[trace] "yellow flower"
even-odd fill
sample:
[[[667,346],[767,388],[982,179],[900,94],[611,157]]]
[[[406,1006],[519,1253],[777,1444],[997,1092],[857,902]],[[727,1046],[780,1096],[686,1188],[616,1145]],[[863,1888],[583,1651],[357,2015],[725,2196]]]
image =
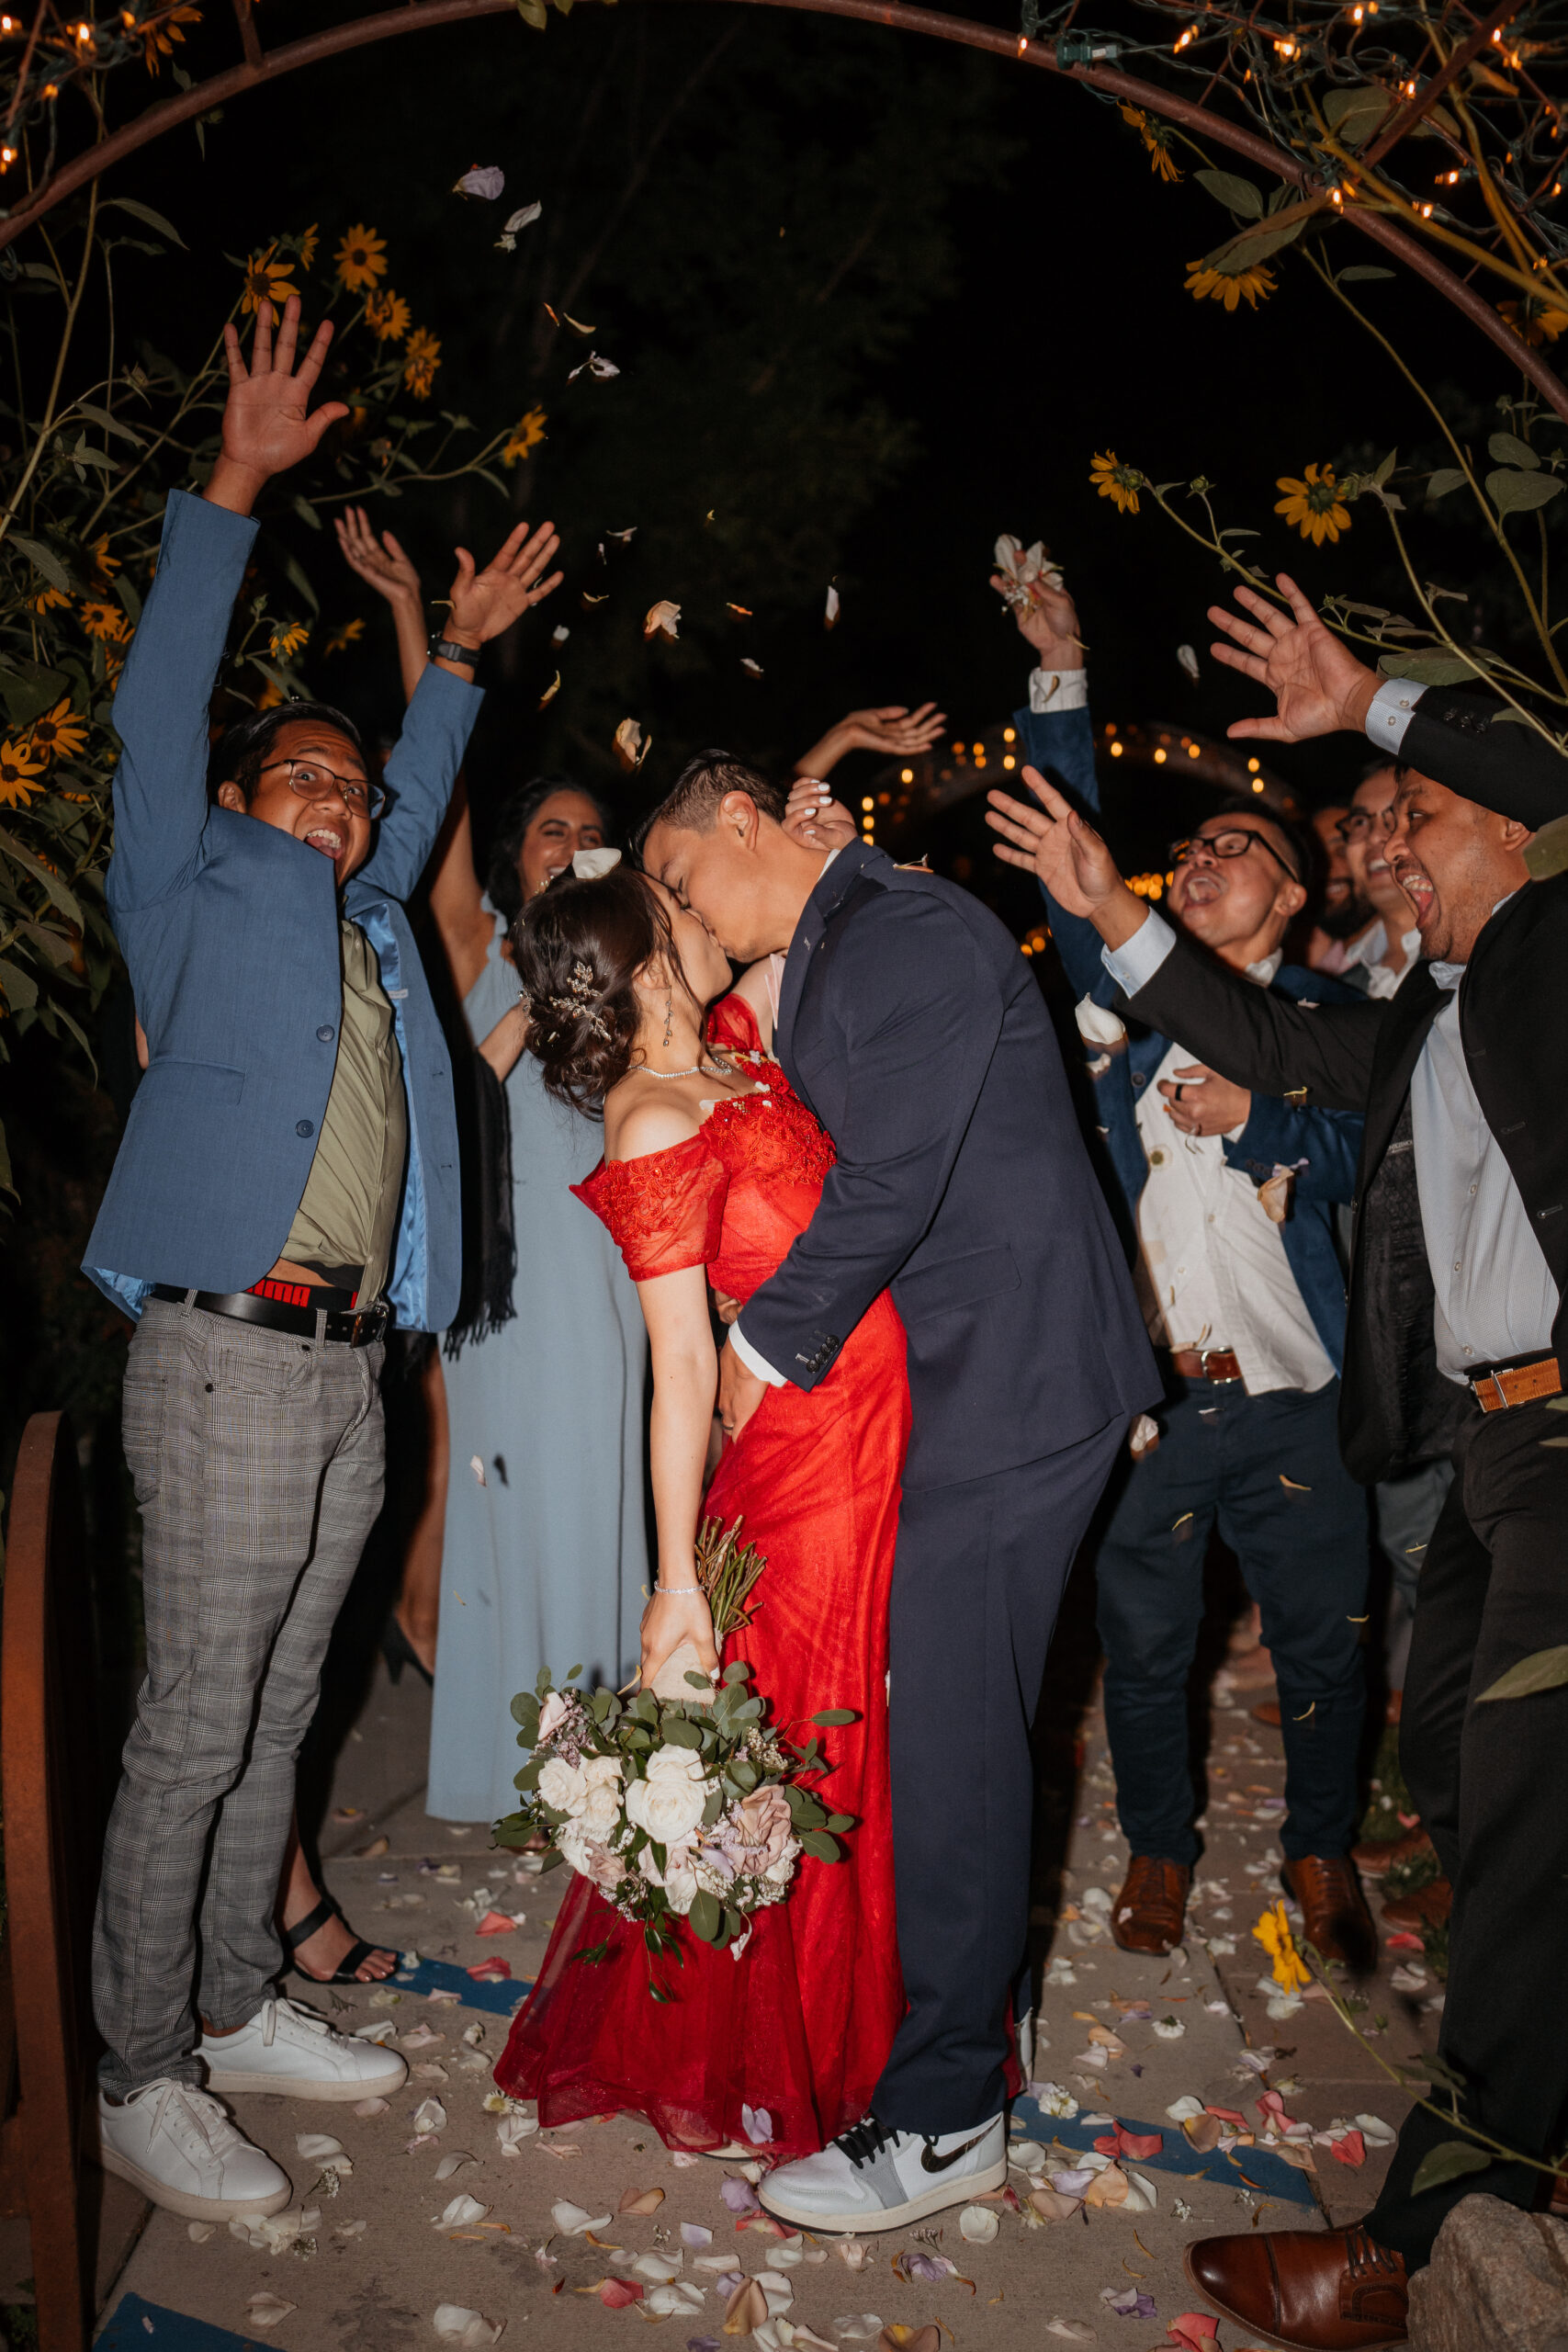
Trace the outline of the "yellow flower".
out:
[[[1120,108],[1122,118],[1139,131],[1151,159],[1151,169],[1168,183],[1179,183],[1184,175],[1176,162],[1171,145],[1171,133],[1164,125],[1151,124],[1144,110],[1124,102]]]
[[[1233,275],[1223,275],[1199,260],[1188,265],[1191,273],[1184,287],[1196,300],[1212,299],[1223,301],[1227,311],[1235,311],[1243,297],[1252,308],[1274,290],[1275,279],[1268,266],[1258,265]]]
[[[1091,463],[1091,482],[1100,496],[1111,499],[1119,512],[1139,513],[1139,492],[1146,479],[1134,468],[1122,464],[1112,451],[1101,455],[1096,455]]]
[[[273,659],[287,662],[301,651],[307,643],[310,633],[309,626],[299,621],[275,627],[269,636],[269,652]]]
[[[1260,1917],[1250,1931],[1270,1959],[1273,1980],[1287,1992],[1298,1991],[1311,1983],[1311,1973],[1296,1949],[1293,1935],[1282,1900],[1277,1900]]]
[[[270,245],[251,257],[243,277],[241,308],[243,313],[255,312],[263,300],[270,302],[276,312],[280,312],[288,298],[296,289],[292,283],[292,262],[275,260],[276,245]]]
[[[28,742],[8,741],[0,744],[0,806],[26,808],[40,788],[38,780],[43,773],[46,761],[35,755]]]
[[[385,243],[374,230],[356,224],[346,232],[336,255],[336,273],[342,284],[350,291],[369,290],[386,274]]]
[[[70,605],[70,594],[52,585],[48,584],[27,600],[29,609],[37,614],[42,614],[51,609]]]
[[[364,634],[365,623],[362,617],[354,617],[347,621],[326,640],[322,650],[324,655],[332,655],[345,650],[349,645],[357,641]]]
[[[117,683],[124,665],[125,652],[107,644],[103,648],[105,683],[112,688]]]
[[[300,266],[308,271],[312,265],[319,241],[319,225],[313,223],[302,232],[299,241],[299,257]]]
[[[257,697],[254,707],[258,711],[264,711],[279,706],[283,699],[282,690],[275,682],[267,681]]]
[[[1306,465],[1303,479],[1278,478],[1276,486],[1287,494],[1273,509],[1316,547],[1325,539],[1337,541],[1342,531],[1349,529],[1351,519],[1348,507],[1341,502],[1333,466]]]
[[[118,605],[99,600],[85,600],[78,610],[82,627],[91,637],[116,642],[128,642],[131,633],[126,615]]]
[[[412,331],[409,338],[403,378],[404,384],[414,397],[421,400],[428,398],[433,389],[434,375],[440,364],[441,343],[425,329]]]
[[[389,288],[373,290],[367,298],[364,320],[379,341],[401,341],[410,327],[411,314],[408,303]]]
[[[1546,343],[1554,343],[1568,326],[1568,313],[1535,297],[1526,297],[1523,301],[1506,300],[1496,305],[1500,313],[1528,346],[1538,347]]]
[[[87,552],[92,558],[95,578],[99,584],[107,584],[112,573],[122,568],[121,560],[110,553],[108,536],[107,531],[88,545]]]
[[[535,406],[525,413],[501,452],[501,462],[508,468],[525,458],[530,451],[546,437],[547,413],[541,406]]]
[[[35,721],[28,733],[28,748],[45,761],[54,757],[73,758],[86,747],[89,732],[86,721],[73,715],[70,696],[62,698],[48,713]]]
[[[182,25],[201,22],[202,12],[198,6],[182,4],[174,6],[141,28],[146,68],[154,77],[161,73],[160,56],[172,54],[173,43],[184,43],[186,38]]]

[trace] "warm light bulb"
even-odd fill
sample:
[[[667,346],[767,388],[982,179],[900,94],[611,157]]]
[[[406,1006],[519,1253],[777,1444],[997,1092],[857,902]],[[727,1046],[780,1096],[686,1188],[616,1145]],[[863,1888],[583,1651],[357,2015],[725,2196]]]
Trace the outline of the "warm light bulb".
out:
[[[1255,756],[1249,758],[1247,763],[1249,774],[1257,774],[1260,766],[1260,761]]]
[[[1119,757],[1122,755],[1124,747],[1120,741],[1112,741],[1110,746],[1110,750],[1111,757]]]
[[[1201,746],[1196,743],[1192,743],[1188,746],[1189,757],[1195,759],[1201,756]]]
[[[1256,794],[1261,794],[1265,789],[1265,781],[1259,776],[1253,779],[1252,789]]]
[[[1003,730],[1003,741],[1010,745],[1016,739],[1015,730],[1010,727]]]
[[[872,797],[863,797],[862,803],[863,811],[874,811],[874,802]]]
[[[1011,753],[1003,755],[1002,764],[1005,770],[1010,771],[1014,769],[1016,763],[1015,757]]]
[[[911,783],[914,779],[914,771],[909,768],[905,768],[900,771],[900,781],[906,785]]]
[[[1167,752],[1162,748],[1157,748],[1154,753],[1154,760],[1156,764],[1165,763],[1168,756]]]

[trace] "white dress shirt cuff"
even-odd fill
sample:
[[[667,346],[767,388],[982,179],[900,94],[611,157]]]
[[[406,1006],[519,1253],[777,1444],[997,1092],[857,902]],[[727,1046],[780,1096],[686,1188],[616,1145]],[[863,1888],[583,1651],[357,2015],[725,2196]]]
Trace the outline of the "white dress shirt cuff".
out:
[[[729,1327],[729,1342],[747,1369],[771,1387],[787,1385],[785,1376],[780,1373],[748,1341],[737,1322]]]
[[[1397,757],[1413,712],[1426,688],[1411,680],[1395,678],[1386,681],[1375,692],[1366,716],[1365,731],[1369,740],[1391,757]]]
[[[1134,996],[1154,978],[1175,944],[1175,934],[1170,925],[1151,908],[1141,926],[1119,950],[1102,946],[1100,961],[1128,998]]]
[[[1029,677],[1029,708],[1035,715],[1055,715],[1083,707],[1088,704],[1087,670],[1081,667],[1057,670],[1036,668]]]

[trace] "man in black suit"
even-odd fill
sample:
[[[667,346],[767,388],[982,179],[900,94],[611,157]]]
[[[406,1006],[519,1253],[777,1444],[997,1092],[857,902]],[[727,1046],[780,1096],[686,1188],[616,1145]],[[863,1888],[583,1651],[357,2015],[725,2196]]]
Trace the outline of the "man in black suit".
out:
[[[1420,930],[1422,964],[1393,999],[1354,1006],[1292,1007],[1208,963],[1123,886],[1100,838],[1031,771],[1044,814],[992,794],[1004,859],[1028,865],[1101,933],[1105,960],[1138,1019],[1177,1031],[1233,1081],[1366,1114],[1354,1231],[1340,1442],[1352,1473],[1372,1482],[1450,1442],[1457,1476],[1425,1556],[1405,1690],[1400,1749],[1406,1780],[1455,1891],[1440,2057],[1464,2085],[1461,2110],[1476,2130],[1531,2162],[1484,2162],[1488,2151],[1428,2106],[1411,2110],[1378,2204],[1359,2229],[1212,2239],[1190,2250],[1189,2273],[1221,2311],[1283,2343],[1320,2352],[1404,2338],[1407,2273],[1425,2265],[1446,2213],[1473,2188],[1528,2208],[1540,2201],[1568,2118],[1568,2037],[1542,2027],[1560,1996],[1568,1818],[1560,1795],[1568,1687],[1487,1703],[1489,1689],[1527,1656],[1568,1641],[1568,1424],[1561,1414],[1568,1340],[1568,1054],[1560,1015],[1568,988],[1568,872],[1532,881],[1526,853],[1539,830],[1568,816],[1568,763],[1533,726],[1479,695],[1376,678],[1317,619],[1293,583],[1280,577],[1288,612],[1238,590],[1257,626],[1216,607],[1210,616],[1235,642],[1213,652],[1276,694],[1277,716],[1233,724],[1231,735],[1290,741],[1359,728],[1399,763],[1396,821],[1386,854]],[[1417,2171],[1440,2178],[1455,2143],[1483,2162],[1417,2194]]]
[[[771,2173],[760,2192],[773,2212],[803,2227],[850,2231],[894,2228],[1003,2184],[1006,2015],[1026,1943],[1032,1792],[1029,1736],[1062,1584],[1132,1419],[1160,1387],[1122,1254],[1081,1138],[1054,1033],[1030,966],[997,918],[960,888],[857,840],[826,858],[783,831],[784,798],[756,774],[711,753],[687,768],[646,833],[645,863],[745,963],[787,949],[774,1046],[791,1084],[832,1136],[838,1155],[809,1227],[741,1312],[720,1358],[720,1408],[727,1430],[739,1430],[773,1383],[815,1387],[876,1295],[889,1286],[907,1328],[912,1415],[891,1605],[890,1750],[899,1948],[909,2007],[867,2119],[820,2154]]]

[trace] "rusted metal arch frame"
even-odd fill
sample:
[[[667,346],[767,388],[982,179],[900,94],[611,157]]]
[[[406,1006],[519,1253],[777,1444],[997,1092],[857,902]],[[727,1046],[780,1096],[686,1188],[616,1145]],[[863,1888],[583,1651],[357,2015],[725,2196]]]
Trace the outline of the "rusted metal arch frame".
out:
[[[73,191],[167,130],[302,67],[394,36],[512,12],[515,0],[412,0],[410,4],[317,33],[231,69],[153,107],[58,170],[32,204],[0,220],[0,247],[5,247]],[[743,0],[743,5],[773,6],[862,21],[953,42],[1059,75],[1178,123],[1313,197],[1319,192],[1307,167],[1253,132],[1151,83],[1106,66],[1057,64],[1054,43],[1031,40],[950,15],[881,0]],[[1379,212],[1351,202],[1338,215],[1435,288],[1497,346],[1558,414],[1568,422],[1568,388],[1538,353],[1527,346],[1486,300],[1415,238]]]

